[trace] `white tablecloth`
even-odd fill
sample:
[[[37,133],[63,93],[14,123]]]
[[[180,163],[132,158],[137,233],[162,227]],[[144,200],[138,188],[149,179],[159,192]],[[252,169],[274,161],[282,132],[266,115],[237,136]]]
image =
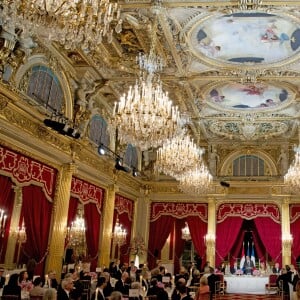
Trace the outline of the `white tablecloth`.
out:
[[[232,275],[234,276],[225,276],[224,279],[227,283],[227,293],[248,294],[265,294],[265,286],[268,282],[270,277],[266,276],[261,277],[259,276],[251,276],[247,275],[237,276]]]

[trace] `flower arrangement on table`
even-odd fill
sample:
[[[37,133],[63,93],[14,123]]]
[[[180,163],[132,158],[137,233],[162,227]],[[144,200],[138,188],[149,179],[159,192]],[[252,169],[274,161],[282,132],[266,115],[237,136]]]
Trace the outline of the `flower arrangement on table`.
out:
[[[243,275],[243,270],[242,269],[238,269],[235,274],[238,275]]]
[[[144,239],[140,236],[137,236],[139,237],[135,237],[132,241],[132,243],[130,249],[130,250],[133,255],[135,255],[139,256],[144,254],[146,250]]]
[[[33,287],[33,285],[31,281],[23,281],[20,283],[21,289],[21,290],[29,292]]]
[[[260,271],[258,269],[254,269],[253,272],[253,276],[260,276]]]

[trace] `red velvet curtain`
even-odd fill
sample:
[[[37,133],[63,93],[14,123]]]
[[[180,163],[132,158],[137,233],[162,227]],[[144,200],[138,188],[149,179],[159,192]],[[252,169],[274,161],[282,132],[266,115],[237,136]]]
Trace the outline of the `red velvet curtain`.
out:
[[[195,248],[198,254],[202,259],[202,262],[206,261],[205,260],[205,251],[206,253],[204,238],[207,232],[207,223],[201,220],[199,217],[195,216],[189,216],[187,217],[187,221],[190,231],[192,240]]]
[[[97,264],[98,251],[99,245],[100,221],[100,215],[94,203],[88,203],[84,205],[84,214],[87,228],[86,233],[87,252],[89,257],[91,260],[91,269],[93,272],[96,268]]]
[[[156,265],[156,261],[160,256],[160,252],[173,228],[174,224],[174,219],[173,217],[168,215],[169,216],[162,216],[158,219],[156,221],[150,222],[149,238],[148,243],[148,260],[149,268],[151,269],[155,267]]]
[[[296,261],[298,256],[300,256],[300,236],[299,232],[300,226],[300,219],[299,217],[296,221],[290,224],[290,231],[293,238],[292,251],[291,250],[292,256],[292,262],[296,267]]]
[[[4,263],[5,256],[7,245],[8,238],[11,219],[12,212],[14,201],[15,194],[13,188],[13,184],[10,178],[5,176],[0,176],[0,209],[3,209],[7,217],[5,225],[5,230],[3,238],[0,233],[0,263]]]
[[[216,233],[216,266],[219,266],[224,259],[226,259],[226,257],[231,250],[234,243],[235,242],[240,231],[243,220],[241,217],[227,217],[225,220],[220,223],[217,224]]]
[[[69,203],[68,213],[67,226],[70,227],[71,227],[72,222],[75,220],[77,210],[79,202],[79,200],[77,198],[73,197],[71,197]]]
[[[27,236],[27,240],[23,247],[23,252],[27,259],[34,258],[38,264],[37,265],[35,270],[35,274],[40,275],[44,275],[44,268],[45,258],[47,254],[48,249],[48,240],[50,228],[51,221],[52,207],[52,203],[48,201],[41,187],[31,185],[23,187],[23,201],[20,220],[25,222]]]
[[[118,215],[119,221],[120,223],[126,231],[127,232],[126,241],[120,248],[121,260],[123,262],[129,262],[130,250],[131,231],[132,226],[132,222],[129,217],[127,212],[119,214]]]
[[[235,241],[231,250],[230,251],[230,265],[234,265],[233,264],[237,259],[241,258],[241,256],[243,244],[245,233],[244,229],[243,231],[242,229],[237,236],[236,240]]]
[[[260,237],[266,249],[266,250],[270,255],[273,260],[275,260],[281,264],[282,259],[281,254],[281,225],[273,221],[271,218],[267,217],[258,217],[254,219],[254,221]]]
[[[182,239],[182,233],[181,229],[185,227],[185,219],[175,219],[175,248],[174,267],[174,274],[178,274],[179,273],[180,265],[180,258],[183,252],[185,244],[185,240]]]
[[[254,247],[254,249],[257,256],[260,261],[266,261],[266,249],[264,245],[261,240],[261,236],[260,238],[258,231],[256,227],[254,227],[252,233],[252,235],[255,249]]]

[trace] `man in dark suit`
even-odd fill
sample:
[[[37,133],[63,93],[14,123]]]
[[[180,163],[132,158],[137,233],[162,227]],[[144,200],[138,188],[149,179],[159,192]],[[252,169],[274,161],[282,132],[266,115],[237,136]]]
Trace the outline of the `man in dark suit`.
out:
[[[98,300],[105,300],[104,290],[106,286],[106,278],[104,277],[99,277],[97,283],[96,291],[95,292],[92,296],[91,300],[92,300],[96,299],[96,295]]]
[[[276,274],[280,274],[280,269],[279,264],[277,261],[272,269],[272,273]]]
[[[3,268],[0,268],[0,289],[4,287],[5,283],[5,277],[3,276],[4,270]]]
[[[214,273],[214,269],[211,267],[209,267],[210,274],[207,278],[208,283],[209,287],[210,295],[210,299],[213,299],[213,297],[215,293],[215,285],[217,281],[220,281],[220,277],[216,274]]]
[[[70,296],[70,294],[73,289],[73,281],[71,277],[66,277],[68,278],[63,279],[61,283],[61,288],[58,289],[57,294],[57,299],[62,300],[67,300],[71,299]]]
[[[252,260],[251,260],[249,256],[246,256],[246,258],[243,266],[243,270],[244,274],[248,275],[252,275],[253,270],[254,268],[254,264]]]
[[[234,262],[234,265],[230,267],[230,273],[232,274],[236,274],[237,271],[241,269],[239,268],[237,262]]]
[[[129,276],[128,272],[123,272],[120,280],[117,281],[115,285],[115,291],[119,291],[120,292],[124,295],[128,295],[129,293],[129,289],[128,282]]]

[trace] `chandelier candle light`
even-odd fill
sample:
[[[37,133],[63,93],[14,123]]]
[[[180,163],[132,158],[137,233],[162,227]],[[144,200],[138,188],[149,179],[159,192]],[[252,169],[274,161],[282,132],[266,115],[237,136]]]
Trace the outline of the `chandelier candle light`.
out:
[[[114,243],[118,245],[119,247],[125,244],[127,235],[126,229],[123,229],[121,224],[119,223],[119,219],[117,218],[113,233],[113,239]]]
[[[189,228],[187,222],[185,222],[185,227],[181,229],[182,233],[182,239],[187,240],[185,241],[191,240],[191,236]]]
[[[5,213],[6,212],[2,209],[0,209],[0,237],[2,237],[3,239],[5,232],[5,228],[7,216]]]
[[[47,34],[47,38],[52,41],[56,41],[63,45],[66,49],[73,49],[80,46],[85,51],[92,50],[102,42],[103,37],[107,36],[108,42],[112,42],[113,30],[112,26],[118,34],[122,29],[122,21],[119,8],[117,3],[110,3],[109,0],[76,0],[72,1],[58,0],[30,0],[26,1],[18,0],[2,0],[2,10],[0,16],[4,30],[15,28],[21,29],[24,35],[37,34]]]

